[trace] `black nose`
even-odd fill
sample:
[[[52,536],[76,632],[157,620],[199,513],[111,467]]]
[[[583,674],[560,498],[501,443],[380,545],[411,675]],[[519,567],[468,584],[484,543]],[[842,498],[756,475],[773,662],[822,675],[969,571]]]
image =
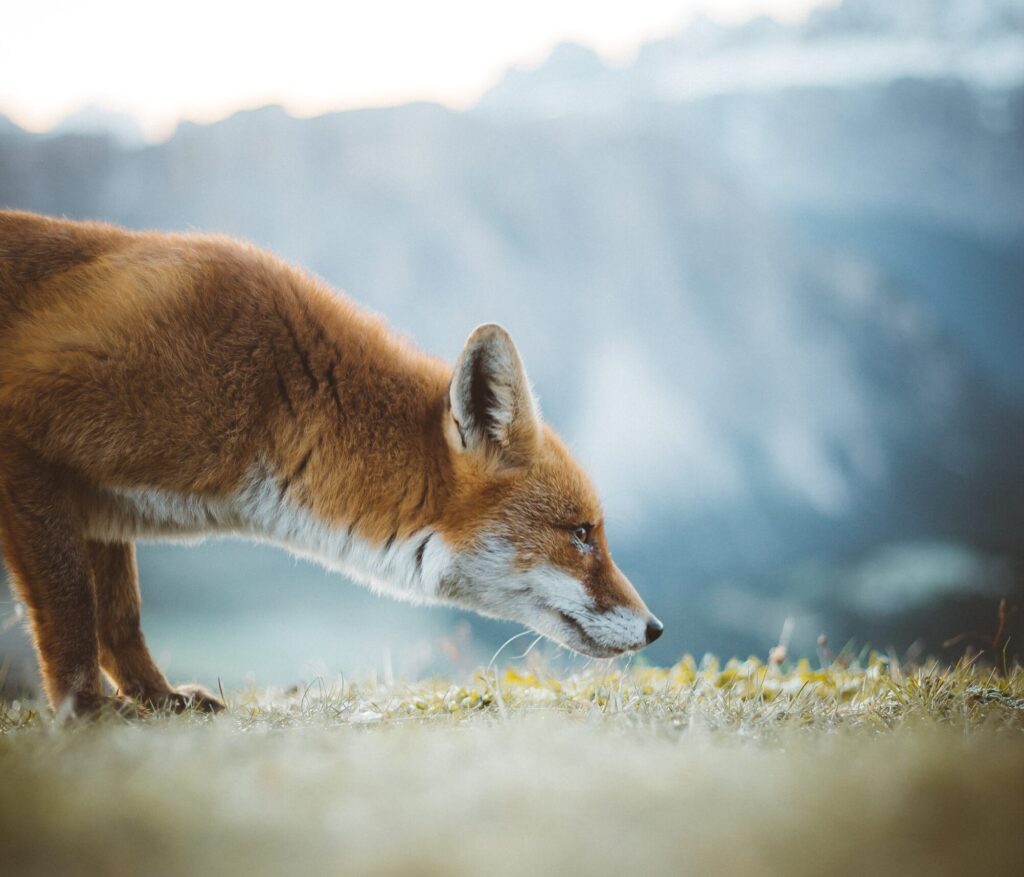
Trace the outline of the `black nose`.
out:
[[[647,644],[651,644],[660,637],[663,632],[664,628],[663,624],[655,617],[652,616],[648,622],[646,628],[646,640]]]

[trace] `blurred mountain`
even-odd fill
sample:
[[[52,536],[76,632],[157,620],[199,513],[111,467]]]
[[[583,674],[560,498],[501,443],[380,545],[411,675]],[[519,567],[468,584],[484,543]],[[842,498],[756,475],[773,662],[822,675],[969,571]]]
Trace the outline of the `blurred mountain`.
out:
[[[428,103],[295,120],[277,107],[241,113],[214,125],[183,124],[166,144],[130,149],[103,135],[32,136],[0,126],[0,205],[157,228],[215,230],[253,239],[348,290],[428,349],[452,359],[473,325],[493,319],[507,324],[521,347],[546,413],[591,467],[604,496],[616,555],[672,631],[653,650],[658,661],[684,650],[763,651],[788,614],[800,618],[796,643],[808,650],[822,628],[838,639],[879,637],[903,647],[920,634],[934,651],[945,637],[986,624],[1000,592],[1021,595],[1024,505],[1024,60],[1005,48],[1024,45],[1020,2],[847,2],[793,27],[762,20],[731,29],[700,20],[677,36],[642,48],[633,66],[612,70],[587,48],[562,45],[537,71],[512,71],[473,111],[458,114]],[[151,588],[171,587],[177,555],[149,554]]]
[[[1001,38],[1011,33],[1019,35],[1024,33],[1024,4],[1019,0],[902,0],[897,4],[881,0],[848,0],[838,6],[813,11],[805,31],[814,36],[864,35],[916,39],[923,37],[936,37],[952,41],[984,41]]]
[[[738,26],[727,26],[699,16],[679,32],[641,47],[633,64],[613,71],[588,49],[570,44],[559,46],[545,63],[532,70],[512,69],[480,102],[481,108],[492,112],[540,118],[556,114],[620,111],[623,105],[745,93],[763,94],[789,88],[851,87],[909,78],[928,80],[959,79],[970,85],[990,89],[1014,88],[1024,82],[1024,1],[1014,0],[847,0],[837,6],[820,8],[802,22],[788,26],[763,16]]]
[[[131,113],[111,111],[96,105],[88,105],[66,115],[49,133],[53,135],[80,134],[112,137],[120,146],[141,146],[145,140],[141,126],[136,118]]]
[[[668,131],[679,140],[694,143],[766,210],[816,247],[826,243],[859,255],[890,272],[909,295],[918,295],[1004,391],[1024,400],[1024,300],[1019,293],[1024,260],[1024,2],[1017,0],[912,0],[896,4],[874,0],[848,0],[838,6],[818,10],[803,24],[785,25],[763,18],[732,28],[699,18],[674,36],[642,46],[633,65],[617,70],[589,63],[565,64],[585,50],[562,45],[537,70],[514,70],[480,101],[479,112],[498,123],[520,125],[555,118],[587,117],[588,123]]]

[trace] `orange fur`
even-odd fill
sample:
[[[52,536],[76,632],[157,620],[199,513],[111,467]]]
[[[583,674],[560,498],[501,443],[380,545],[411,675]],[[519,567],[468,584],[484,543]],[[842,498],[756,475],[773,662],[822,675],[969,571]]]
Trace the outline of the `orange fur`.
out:
[[[421,532],[436,533],[453,552],[468,551],[486,532],[514,541],[518,567],[544,562],[584,582],[600,612],[616,605],[646,613],[643,603],[609,557],[596,494],[561,442],[529,412],[525,372],[512,391],[508,429],[484,453],[465,452],[465,430],[451,410],[452,368],[402,343],[385,325],[315,279],[256,248],[222,237],[131,232],[105,225],[64,221],[23,213],[0,212],[0,539],[16,589],[27,605],[48,694],[55,706],[71,696],[80,712],[100,704],[99,667],[123,693],[143,701],[182,703],[149,656],[139,625],[139,592],[131,540],[102,536],[122,514],[117,497],[130,490],[160,491],[205,503],[232,502],[258,463],[271,473],[283,503],[373,545],[388,545]],[[583,550],[565,534],[581,521],[593,523],[593,545]],[[473,336],[503,355],[512,345],[500,332]],[[168,522],[138,520],[131,525],[173,531]],[[464,583],[438,595],[458,603]],[[212,696],[189,690],[200,704],[216,706]]]

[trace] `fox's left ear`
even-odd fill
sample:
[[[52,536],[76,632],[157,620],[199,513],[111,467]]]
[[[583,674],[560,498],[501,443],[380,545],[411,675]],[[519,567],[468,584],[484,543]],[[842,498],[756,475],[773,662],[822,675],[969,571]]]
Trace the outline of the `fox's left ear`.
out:
[[[524,465],[539,443],[541,418],[519,354],[508,332],[497,324],[486,324],[479,327],[470,335],[456,364],[449,391],[453,431],[449,435],[460,450],[477,454],[506,466]]]

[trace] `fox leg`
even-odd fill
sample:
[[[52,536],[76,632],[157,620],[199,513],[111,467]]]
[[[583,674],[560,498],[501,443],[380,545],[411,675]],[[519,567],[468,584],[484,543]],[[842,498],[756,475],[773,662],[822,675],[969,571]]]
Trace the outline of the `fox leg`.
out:
[[[35,646],[38,656],[45,690],[52,708],[82,714],[98,711],[104,701],[100,688],[95,596],[88,558],[77,512],[65,478],[26,450],[0,445],[0,537],[15,592],[26,605]]]
[[[208,711],[223,709],[223,704],[202,687],[194,685],[172,688],[150,654],[141,629],[140,618],[141,601],[134,547],[132,543],[105,543],[89,541],[87,547],[96,592],[98,629],[99,659],[103,670],[120,692],[147,705],[166,706],[180,710],[189,706]]]

